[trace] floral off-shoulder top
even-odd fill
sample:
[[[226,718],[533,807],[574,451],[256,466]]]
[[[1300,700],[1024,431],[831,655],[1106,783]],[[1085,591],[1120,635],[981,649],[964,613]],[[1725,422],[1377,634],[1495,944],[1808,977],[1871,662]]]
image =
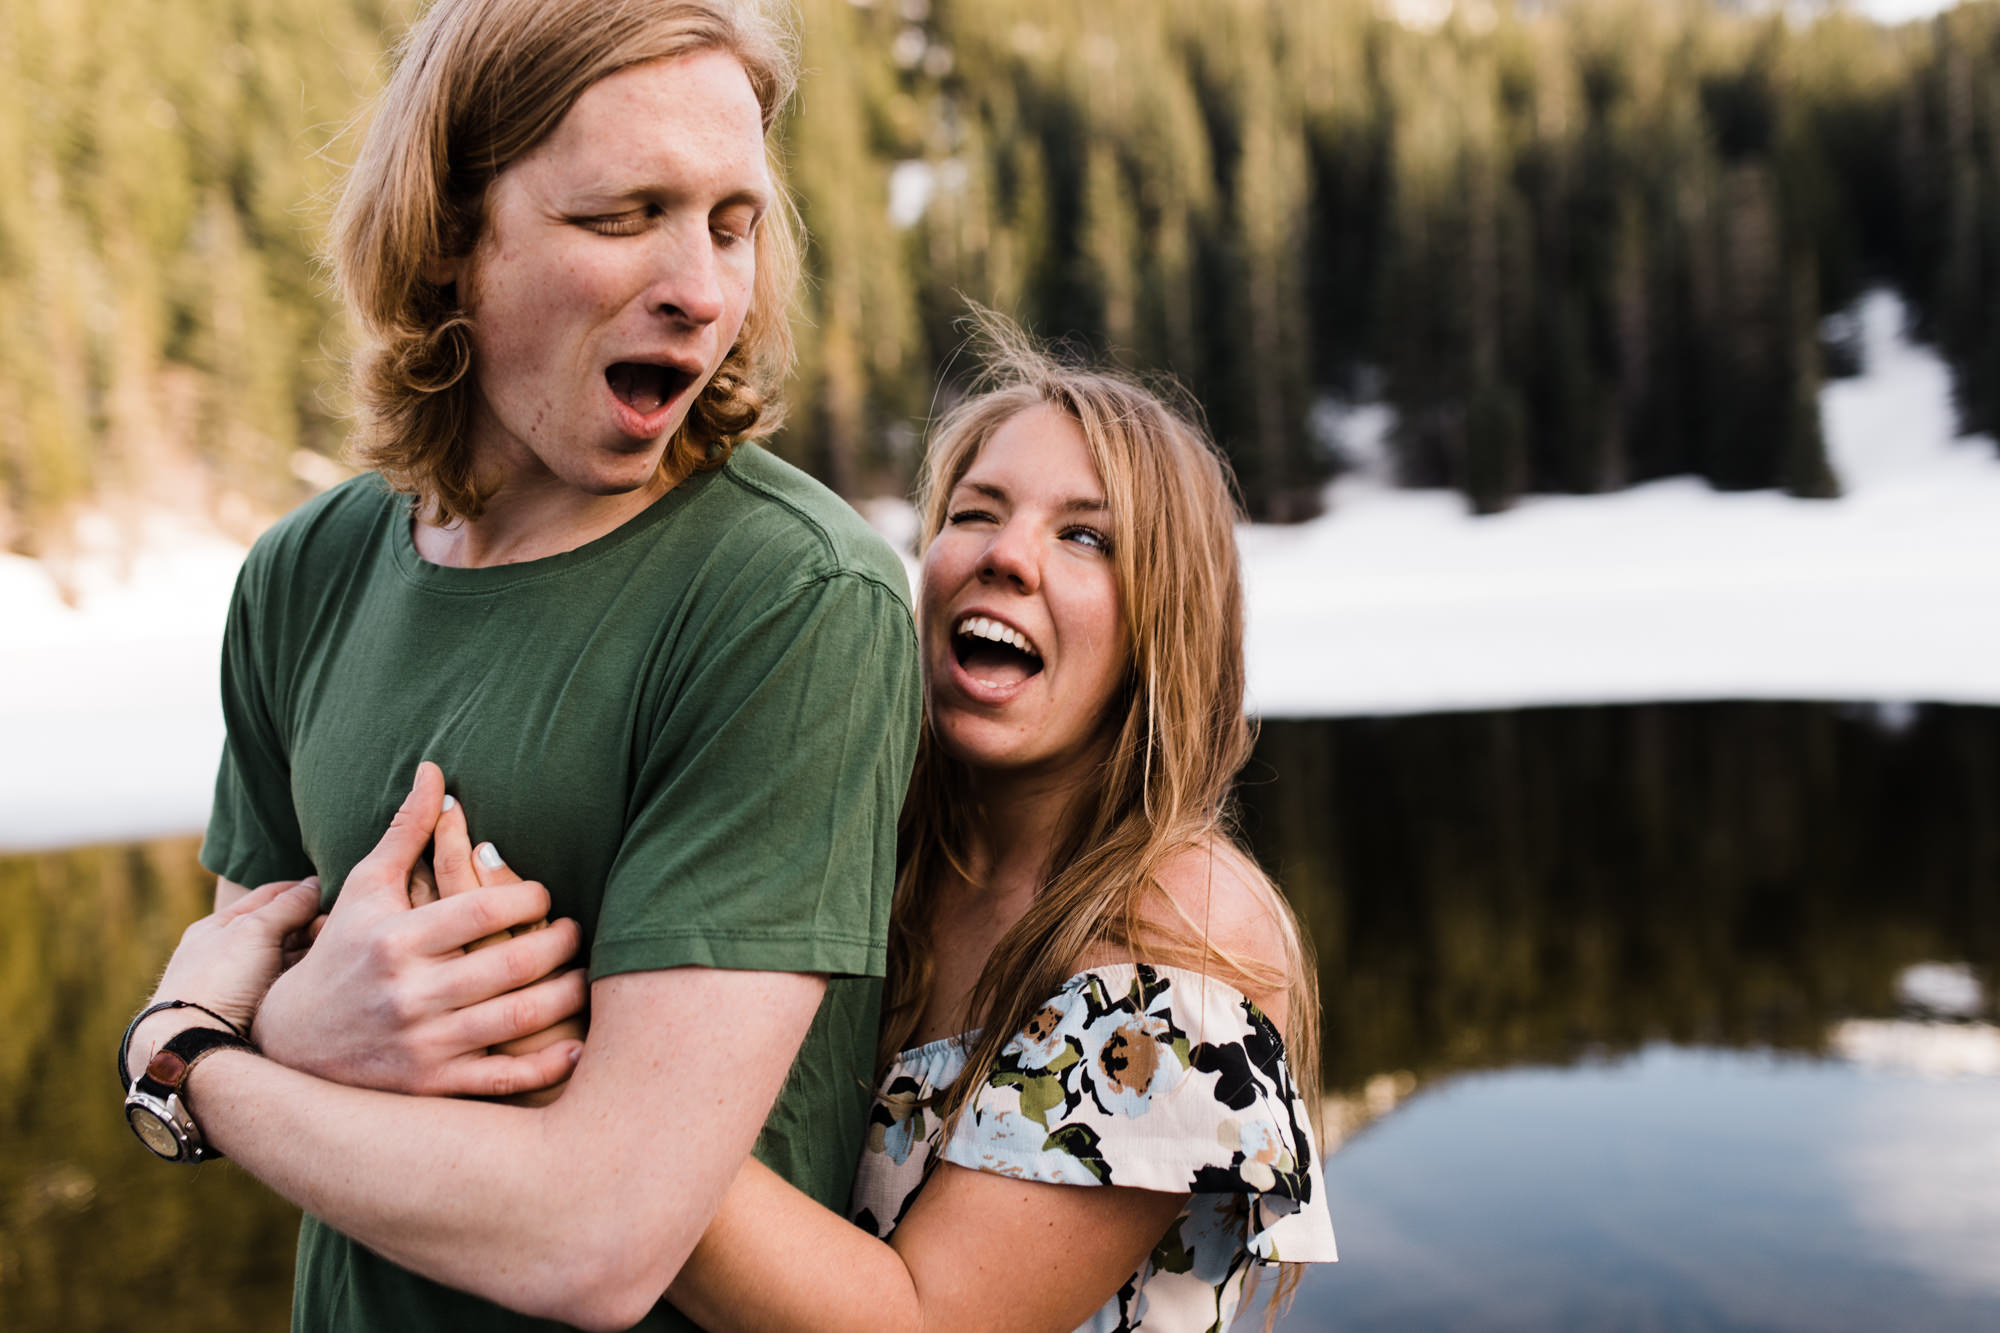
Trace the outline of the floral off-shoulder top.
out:
[[[984,1086],[973,1092],[948,1141],[929,1099],[960,1076],[972,1033],[901,1052],[878,1087],[851,1205],[853,1220],[885,1239],[893,1232],[937,1160],[1026,1180],[1075,1185],[1117,1184],[1192,1195],[1150,1258],[1078,1332],[1190,1333],[1229,1327],[1252,1262],[1333,1261],[1336,1247],[1306,1111],[1292,1081],[1281,1038],[1269,1019],[1239,991],[1190,969],[1118,963],[1080,972],[1005,1046]]]

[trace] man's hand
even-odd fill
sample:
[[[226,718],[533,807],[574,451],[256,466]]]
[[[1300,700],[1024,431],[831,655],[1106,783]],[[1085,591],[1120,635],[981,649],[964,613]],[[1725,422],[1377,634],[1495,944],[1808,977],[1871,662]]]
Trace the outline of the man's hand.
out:
[[[566,1040],[527,1054],[490,1054],[488,1048],[540,1031],[580,1010],[587,995],[580,970],[549,975],[575,953],[580,937],[574,921],[562,920],[470,953],[467,945],[546,918],[550,902],[543,885],[518,880],[412,907],[411,882],[443,814],[444,779],[435,764],[420,764],[415,784],[377,847],[353,868],[314,946],[268,990],[253,1035],[268,1057],[335,1082],[404,1093],[503,1096],[549,1086],[567,1077],[582,1046]]]
[[[224,908],[188,926],[151,1001],[180,1000],[201,1005],[247,1032],[261,1001],[280,969],[284,938],[311,920],[318,900],[318,879],[266,883]],[[135,1031],[126,1075],[144,1067],[159,1044],[182,1027],[214,1024],[197,1010],[177,1009],[152,1016]]]

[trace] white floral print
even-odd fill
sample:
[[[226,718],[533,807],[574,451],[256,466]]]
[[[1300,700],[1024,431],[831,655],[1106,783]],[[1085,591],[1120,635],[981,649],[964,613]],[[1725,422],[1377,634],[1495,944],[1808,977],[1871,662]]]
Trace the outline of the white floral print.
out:
[[[1256,1005],[1225,984],[1188,969],[1121,963],[1076,974],[1007,1045],[984,1085],[973,1093],[947,1143],[930,1101],[962,1072],[969,1034],[902,1053],[879,1087],[854,1194],[852,1217],[879,1236],[889,1236],[937,1160],[1021,1179],[1073,1185],[1115,1184],[1190,1194],[1189,1203],[1142,1267],[1083,1328],[1098,1333],[1143,1329],[1156,1333],[1225,1329],[1232,1318],[1251,1262],[1334,1260],[1334,1237],[1304,1107],[1292,1083],[1280,1036]]]

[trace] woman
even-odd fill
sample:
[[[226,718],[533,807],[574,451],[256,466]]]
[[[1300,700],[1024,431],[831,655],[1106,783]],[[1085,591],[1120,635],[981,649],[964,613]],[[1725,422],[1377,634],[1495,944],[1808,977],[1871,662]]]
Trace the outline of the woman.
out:
[[[987,387],[941,423],[922,482],[924,549],[919,621],[927,726],[905,818],[878,1092],[848,1228],[751,1160],[668,1296],[706,1328],[1210,1329],[1229,1325],[1253,1260],[1332,1260],[1334,1245],[1308,1123],[1316,1082],[1316,990],[1293,915],[1223,825],[1229,784],[1248,755],[1234,508],[1224,467],[1191,421],[1122,377],[1062,367],[989,317],[998,348]]]

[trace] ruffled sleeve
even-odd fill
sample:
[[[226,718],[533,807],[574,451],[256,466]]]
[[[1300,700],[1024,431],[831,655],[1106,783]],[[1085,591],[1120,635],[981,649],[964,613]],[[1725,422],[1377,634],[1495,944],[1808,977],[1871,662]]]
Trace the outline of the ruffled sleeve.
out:
[[[1281,1037],[1266,1016],[1235,988],[1187,969],[1124,963],[1083,972],[1069,979],[1005,1048],[983,1085],[973,1091],[941,1155],[960,1166],[1038,1182],[1082,1185],[1111,1184],[1213,1197],[1209,1205],[1243,1221],[1236,1242],[1262,1261],[1333,1260],[1334,1241],[1305,1107],[1293,1084]]]

